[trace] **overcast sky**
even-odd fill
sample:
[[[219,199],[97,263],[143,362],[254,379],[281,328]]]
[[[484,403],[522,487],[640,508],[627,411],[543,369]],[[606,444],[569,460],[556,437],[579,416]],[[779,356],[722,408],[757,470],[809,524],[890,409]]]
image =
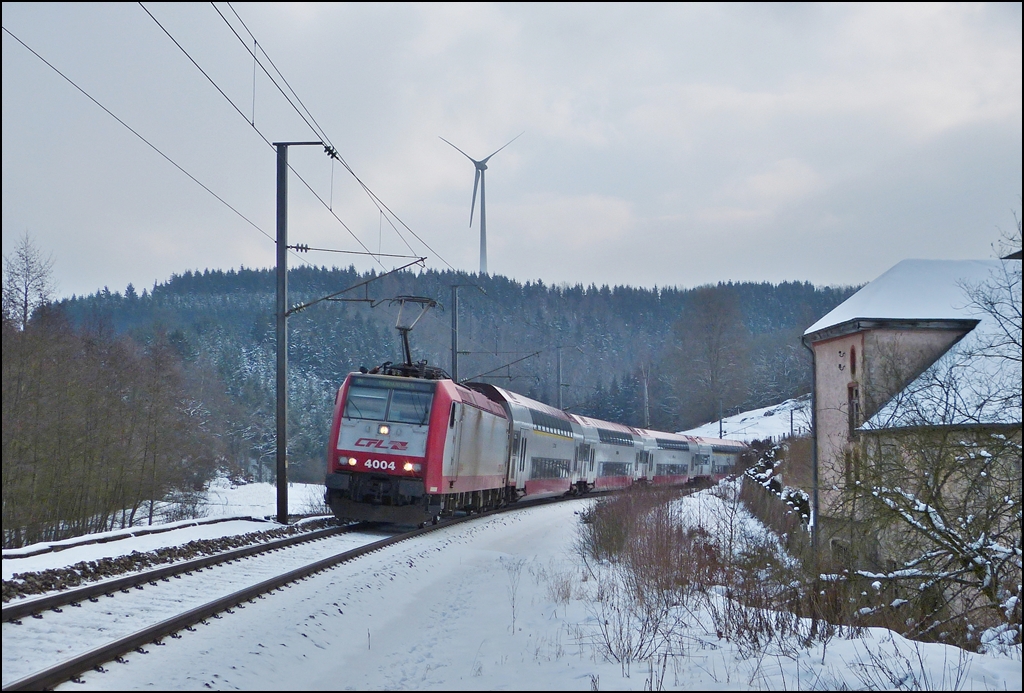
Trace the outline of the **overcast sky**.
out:
[[[434,250],[403,230],[410,246],[436,269],[478,270],[479,224],[468,227],[474,165],[439,139],[440,135],[480,159],[523,131],[522,136],[490,161],[487,177],[489,270],[524,281],[690,286],[726,280],[808,280],[823,285],[867,282],[903,258],[984,258],[1021,206],[1022,5],[740,5],[279,5],[238,3],[234,8],[342,155],[366,184]],[[52,256],[60,295],[150,286],[191,268],[273,267],[274,243],[176,169],[5,33],[3,37],[3,250],[8,255],[25,231]],[[240,115],[138,4],[3,4],[3,25],[271,237],[275,234],[275,154],[259,134],[272,141],[318,139],[257,66],[250,54],[211,4],[145,5],[244,114]],[[369,249],[410,253],[351,176],[313,146],[290,152],[296,170]],[[294,176],[290,183],[290,242],[360,251],[357,241]],[[309,253],[310,263],[381,267],[368,257]],[[227,4],[216,5],[239,33],[251,41]]]

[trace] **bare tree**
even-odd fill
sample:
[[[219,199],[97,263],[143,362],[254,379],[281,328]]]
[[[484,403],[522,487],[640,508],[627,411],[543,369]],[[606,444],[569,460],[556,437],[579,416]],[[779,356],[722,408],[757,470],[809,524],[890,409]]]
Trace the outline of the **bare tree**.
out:
[[[53,259],[52,254],[44,258],[41,252],[26,231],[15,250],[13,256],[3,255],[3,280],[2,299],[3,315],[24,330],[34,311],[51,300],[55,286],[52,274]]]
[[[997,327],[985,341],[977,346],[977,355],[988,358],[1015,362],[1019,371],[1022,358],[1022,265],[1020,261],[1009,260],[1002,263],[1001,267],[986,280],[977,284],[966,284],[962,287],[976,312],[989,316]],[[1022,245],[1022,219],[1016,219],[1016,230],[1003,235],[996,249],[1000,256],[1009,256],[1015,252],[1020,253]]]
[[[684,417],[702,421],[719,418],[723,410],[737,405],[745,399],[743,387],[749,369],[747,352],[750,336],[744,323],[736,293],[726,288],[709,286],[696,289],[682,318],[674,327],[678,341],[676,359],[680,393],[685,410]]]
[[[859,571],[860,576],[872,581],[880,602],[876,612],[912,636],[981,646],[980,632],[999,633],[1002,643],[1021,642],[1021,500],[1021,261],[1010,260],[1002,262],[984,282],[963,286],[967,299],[981,320],[978,326],[892,399],[865,425],[860,452],[851,452],[844,495],[850,512],[878,537],[877,569]]]

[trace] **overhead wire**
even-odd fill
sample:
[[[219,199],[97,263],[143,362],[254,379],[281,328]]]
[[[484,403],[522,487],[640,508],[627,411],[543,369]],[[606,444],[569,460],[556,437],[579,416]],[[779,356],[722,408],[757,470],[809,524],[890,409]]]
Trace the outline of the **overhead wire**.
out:
[[[301,252],[311,251],[324,252],[359,255],[366,255],[374,257],[380,257],[401,258],[408,259],[410,256],[402,254],[392,254],[377,252],[353,251],[349,250],[333,249],[314,247],[303,244],[294,247]]]
[[[266,137],[212,78],[149,10],[143,3],[138,3],[156,24],[218,91],[271,149],[277,150],[273,143]],[[314,196],[368,254],[372,255],[369,249],[346,223],[335,213],[331,207],[289,162],[288,167]],[[382,268],[387,268],[377,259]]]
[[[333,144],[327,136],[326,133],[306,106],[280,70],[263,47],[259,43],[255,36],[242,19],[230,2],[226,3],[232,12],[252,39],[254,46],[259,48],[260,52],[266,57],[268,61],[280,77],[281,79],[298,102],[309,118],[306,122],[314,132],[324,139],[333,149]],[[229,27],[231,26],[226,19],[213,2],[211,4]],[[275,81],[275,84],[285,97],[291,103],[289,98]],[[272,78],[267,71],[268,77]],[[243,45],[248,46],[243,41]],[[312,120],[312,125],[308,122]],[[255,53],[253,56],[256,59]],[[300,116],[303,114],[300,111]],[[294,104],[291,105],[295,108]]]
[[[246,31],[252,39],[255,46],[259,47],[260,51],[265,55],[278,74],[295,96],[296,100],[302,105],[302,110],[296,105],[270,72],[259,60],[254,50],[249,48],[247,43],[241,36],[235,28],[215,4],[211,1],[211,5],[224,22],[240,42],[245,50],[251,54],[254,60],[260,67],[289,104],[315,135],[325,142],[325,149],[331,158],[340,162],[347,170],[351,171],[344,159],[338,154],[336,149],[324,130],[322,129],[294,91],[290,85],[274,64],[272,60],[259,43],[256,38],[241,19],[237,12],[230,6],[232,11],[242,24]],[[355,237],[354,232],[333,212],[333,201],[329,204],[325,203],[321,198],[321,201],[324,205],[338,220],[346,229],[351,234]],[[299,177],[315,196],[319,197],[308,183],[305,182],[293,167],[289,163],[289,168]],[[251,125],[267,143],[273,146],[267,138],[256,128],[253,121]],[[356,239],[365,250],[370,251],[357,237]],[[411,252],[416,252],[406,242],[407,248],[408,246]],[[332,198],[333,196],[333,181],[332,183]],[[383,265],[378,259],[378,264]],[[176,44],[181,48],[180,44]]]
[[[411,252],[415,252],[395,225],[391,220],[392,217],[425,247],[453,271],[458,271],[423,239],[386,204],[365,183],[339,153],[324,130],[319,124],[280,70],[229,1],[227,4],[257,47],[277,73],[301,106],[301,109],[292,101],[266,68],[260,62],[260,66],[299,116],[304,120],[311,131],[326,142],[331,148],[332,157],[339,161],[363,190],[389,223]],[[254,50],[250,49],[247,43],[215,4],[210,3],[224,22],[232,31],[243,47],[258,63],[258,58]]]
[[[493,349],[487,349],[481,346],[481,342],[476,337],[463,335],[460,339],[466,339],[472,342],[469,346],[476,346],[480,350],[472,351],[459,350],[459,355],[471,355],[475,356],[492,355],[496,357],[500,354],[507,354],[511,355],[524,354],[528,354],[528,356],[501,365],[496,368],[474,377],[480,377],[494,372],[501,369],[518,363],[531,357],[547,352],[552,351],[555,347],[549,347],[536,351],[531,352],[523,351],[508,351]],[[438,317],[435,313],[431,312],[426,315],[428,321],[432,320],[436,322],[441,322],[442,318]],[[446,324],[444,328],[452,333],[452,327]],[[491,298],[491,295],[485,293],[486,298]],[[467,286],[477,286],[474,283]]]
[[[5,26],[1,29],[10,36],[106,113],[185,175],[272,242],[276,242],[272,236],[184,168],[173,159],[99,101],[36,51],[28,45]]]

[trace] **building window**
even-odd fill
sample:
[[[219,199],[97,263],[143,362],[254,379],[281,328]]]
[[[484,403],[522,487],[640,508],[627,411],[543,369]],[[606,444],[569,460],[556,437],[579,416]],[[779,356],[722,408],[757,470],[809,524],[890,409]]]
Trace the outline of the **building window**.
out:
[[[860,416],[859,387],[855,384],[848,385],[848,406],[849,428],[850,435],[852,436],[855,430],[860,424]]]
[[[856,357],[857,354],[855,346],[851,346],[850,351],[850,373],[851,377],[855,377],[856,375],[857,364]]]

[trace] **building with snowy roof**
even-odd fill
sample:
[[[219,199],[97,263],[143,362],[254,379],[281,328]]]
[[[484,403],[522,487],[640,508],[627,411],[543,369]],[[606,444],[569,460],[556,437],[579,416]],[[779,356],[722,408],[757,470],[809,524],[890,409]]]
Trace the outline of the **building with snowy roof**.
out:
[[[814,531],[820,550],[845,553],[858,531],[859,509],[850,507],[848,490],[872,475],[871,465],[879,465],[883,450],[890,456],[914,434],[942,432],[964,440],[996,435],[1020,441],[1021,417],[1020,259],[1014,260],[903,260],[805,330],[803,341],[813,351],[814,369],[813,427],[816,504]],[[905,454],[897,453],[902,464],[910,464]]]

